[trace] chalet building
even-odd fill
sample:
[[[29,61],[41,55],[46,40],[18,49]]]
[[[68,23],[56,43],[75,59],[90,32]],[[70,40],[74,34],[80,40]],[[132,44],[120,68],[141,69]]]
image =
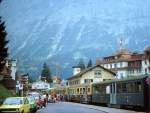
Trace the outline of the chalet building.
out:
[[[102,66],[98,65],[97,65],[90,67],[83,70],[80,69],[80,66],[74,66],[73,69],[74,69],[73,72],[75,74],[67,79],[68,81],[67,83],[69,98],[71,98],[71,95],[77,95],[75,94],[80,95],[80,94],[87,95],[91,95],[92,90],[91,85],[94,83],[96,83],[108,80],[115,79],[116,79],[115,74],[115,73],[107,69]]]
[[[52,77],[53,83],[60,84],[61,82],[61,78],[58,76],[54,76]]]
[[[150,74],[150,47],[149,45],[146,49],[145,47],[144,54],[142,61],[142,73],[145,74]]]
[[[104,57],[102,58],[101,62],[101,66],[103,66],[108,69],[114,72],[115,74],[116,72],[117,77],[120,78],[135,76],[143,75],[146,74],[150,74],[150,68],[149,70],[150,64],[150,59],[149,61],[150,57],[149,59],[150,53],[149,55],[150,51],[150,47],[147,47],[144,52],[145,53],[130,52],[129,50],[122,48],[121,48],[114,54],[110,56]]]
[[[9,68],[5,66],[4,67],[3,69],[0,73],[0,84],[1,84],[5,87],[10,90],[15,91],[16,85],[16,81],[13,79],[12,78],[10,75],[11,72]]]
[[[17,92],[22,91],[25,95],[29,88],[29,75],[27,74],[20,74],[16,76],[17,87],[15,88],[19,91]]]
[[[15,80],[16,76],[17,66],[17,60],[13,59],[6,59],[6,67],[8,67],[11,71],[10,76],[13,77],[11,78]]]
[[[62,83],[61,85],[61,78],[58,76],[53,76],[52,79],[51,87],[54,87],[52,88],[57,87],[61,87]]]
[[[115,73],[99,65],[95,65],[95,66],[87,68],[87,69],[80,71],[82,70],[78,67],[80,66],[76,66],[72,67],[74,68],[74,75],[70,77],[66,80],[68,80],[68,85],[70,86],[84,84],[90,84],[99,82],[108,80],[115,79]]]

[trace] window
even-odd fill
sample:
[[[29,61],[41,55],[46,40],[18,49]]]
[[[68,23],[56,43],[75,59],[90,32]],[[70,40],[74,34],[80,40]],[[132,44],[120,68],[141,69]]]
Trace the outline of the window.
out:
[[[48,87],[48,85],[45,85],[45,87]]]
[[[114,67],[117,68],[117,64],[115,62]]]
[[[85,92],[85,88],[83,88],[83,94],[87,93]]]
[[[126,83],[121,83],[117,84],[117,93],[126,93],[127,92]]]
[[[147,61],[145,59],[145,65],[147,65]]]
[[[90,92],[90,88],[88,88],[88,92]]]
[[[112,68],[112,64],[110,64],[110,68]]]
[[[147,69],[145,67],[145,74],[147,74]]]
[[[93,79],[84,79],[84,83],[89,83],[93,82]]]
[[[117,93],[137,93],[142,91],[142,85],[140,81],[132,81],[134,82],[130,82],[126,83],[128,82],[124,83],[121,83],[117,84]]]
[[[120,61],[120,67],[124,66],[123,65],[122,61],[121,63]]]
[[[77,92],[79,95],[79,88],[77,88]]]
[[[122,72],[121,74],[120,72],[120,77],[123,78],[124,77]]]
[[[82,94],[82,88],[80,88],[80,94]]]
[[[95,76],[95,78],[100,78],[101,76],[101,70],[95,70],[94,74]]]

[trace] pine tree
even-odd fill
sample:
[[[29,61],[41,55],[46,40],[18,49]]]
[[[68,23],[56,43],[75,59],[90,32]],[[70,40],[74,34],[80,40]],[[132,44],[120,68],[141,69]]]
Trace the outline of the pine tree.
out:
[[[85,69],[85,65],[83,59],[80,59],[79,64],[78,62],[78,66],[82,69],[80,70],[83,70]]]
[[[50,83],[52,83],[51,73],[49,68],[47,64],[45,63],[44,62],[43,68],[41,74],[41,78],[44,78],[45,78],[46,81]],[[44,79],[43,79],[43,80],[44,80]]]
[[[87,68],[92,67],[92,60],[90,59],[87,65]]]
[[[29,79],[28,77],[29,83],[31,83],[35,82],[35,81],[32,76],[29,75]]]
[[[5,25],[4,24],[6,23],[2,22],[1,17],[0,18],[0,72],[2,70],[5,65],[5,60],[8,55],[8,48],[6,46],[8,42],[6,39],[7,34],[5,30]]]

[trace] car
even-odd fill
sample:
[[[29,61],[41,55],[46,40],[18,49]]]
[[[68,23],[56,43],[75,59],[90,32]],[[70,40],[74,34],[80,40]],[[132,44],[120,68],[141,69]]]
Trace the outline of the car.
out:
[[[30,107],[30,111],[31,113],[35,113],[37,110],[37,106],[35,98],[32,96],[27,96],[28,102],[29,100]]]
[[[46,98],[42,96],[40,96],[40,100],[42,104],[42,107],[46,107],[47,102],[46,104]]]
[[[27,98],[25,97],[7,97],[3,102],[0,107],[0,113],[30,113],[30,106]]]
[[[33,96],[35,99],[37,106],[38,110],[39,109],[46,106],[44,99],[41,95],[40,93],[36,92],[30,92],[26,95],[31,96]]]

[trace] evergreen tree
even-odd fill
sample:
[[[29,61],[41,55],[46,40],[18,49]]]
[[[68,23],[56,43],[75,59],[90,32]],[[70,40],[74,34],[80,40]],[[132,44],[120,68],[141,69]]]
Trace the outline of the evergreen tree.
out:
[[[5,30],[5,25],[4,24],[6,23],[2,22],[1,17],[0,18],[0,72],[2,70],[5,65],[5,60],[8,55],[8,48],[6,46],[8,42],[6,39],[7,34]]]
[[[85,69],[85,65],[83,59],[80,59],[78,66],[82,69],[80,70],[84,70]]]
[[[41,78],[44,78],[45,78],[46,81],[50,83],[52,83],[51,73],[49,68],[47,64],[45,63],[44,63],[41,75]],[[43,80],[45,79],[42,79]]]
[[[87,65],[87,68],[92,67],[92,60],[90,59]]]
[[[29,79],[28,77],[29,83],[31,83],[35,82],[35,81],[32,76],[29,75]]]

